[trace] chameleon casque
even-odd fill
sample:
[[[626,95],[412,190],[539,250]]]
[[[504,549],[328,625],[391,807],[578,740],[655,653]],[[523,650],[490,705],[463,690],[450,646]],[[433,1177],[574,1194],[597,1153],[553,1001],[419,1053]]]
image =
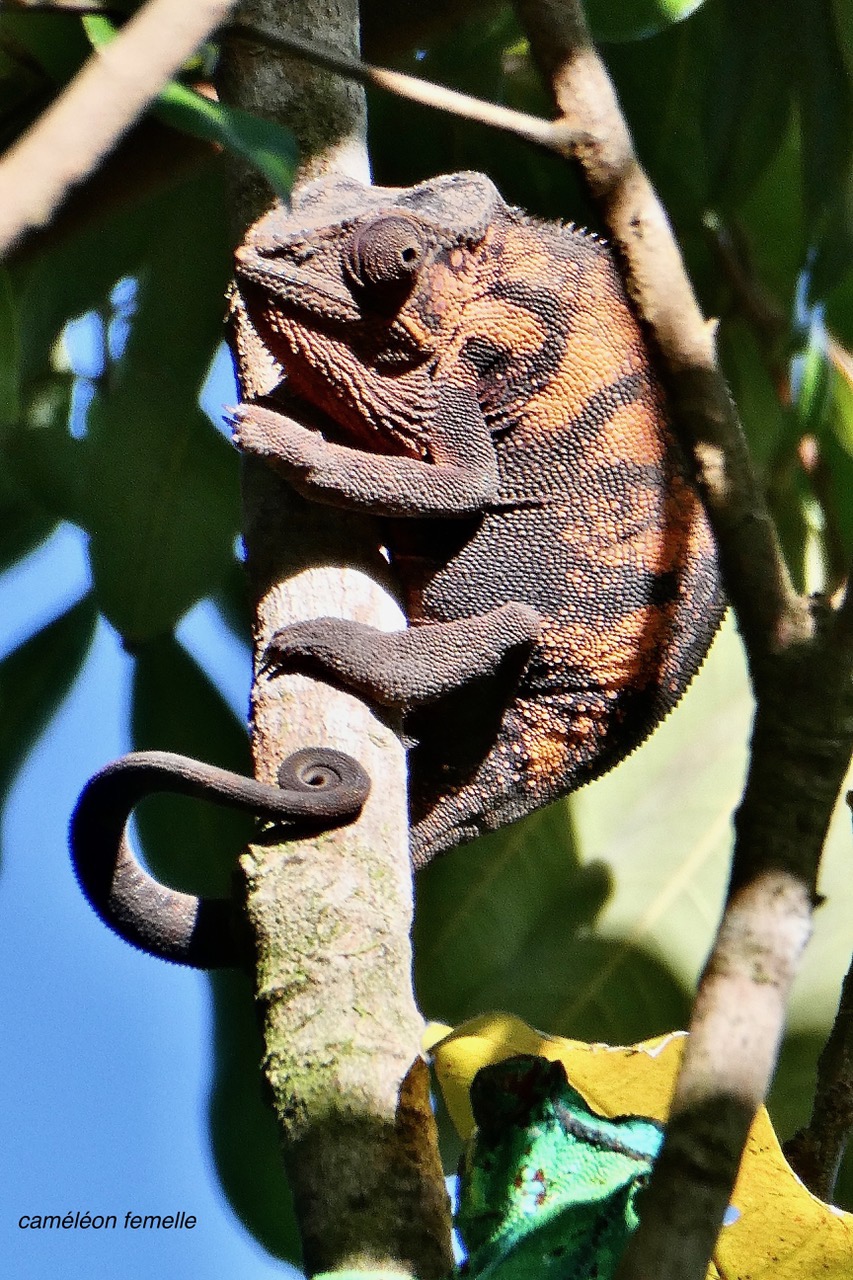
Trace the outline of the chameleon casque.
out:
[[[404,601],[410,627],[390,634],[342,619],[323,618],[289,625],[273,637],[262,662],[268,679],[286,668],[319,672],[378,705],[401,710],[410,752],[411,851],[414,866],[550,802],[610,768],[643,740],[678,701],[708,649],[724,608],[711,529],[666,414],[663,394],[610,252],[593,234],[538,221],[505,204],[488,177],[460,172],[407,189],[368,187],[342,176],[304,186],[289,210],[279,205],[254,225],[238,252],[231,314],[247,400],[235,412],[235,441],[245,452],[267,460],[307,498],[374,514]],[[312,429],[289,417],[294,402],[306,404]],[[114,926],[117,907],[100,905],[102,916]]]

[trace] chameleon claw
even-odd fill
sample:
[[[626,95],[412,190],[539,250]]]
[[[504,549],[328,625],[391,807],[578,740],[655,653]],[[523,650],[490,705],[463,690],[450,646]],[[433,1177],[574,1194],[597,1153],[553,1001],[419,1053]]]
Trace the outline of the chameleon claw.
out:
[[[210,800],[226,806],[246,810],[271,820],[283,820],[326,829],[350,820],[358,814],[370,790],[370,779],[360,763],[343,752],[314,746],[292,753],[279,768],[279,786],[273,786],[182,756],[161,752],[138,752],[121,757],[92,777],[82,792],[71,820],[70,839],[73,864],[81,889],[102,921],[132,945],[158,957],[199,968],[239,966],[242,959],[231,900],[199,897],[173,890],[157,881],[143,869],[129,843],[125,828],[135,805],[148,794],[165,791]]]
[[[239,447],[239,432],[244,420],[243,405],[237,405],[235,406],[223,406],[222,411],[222,418],[224,422],[230,430],[233,442]]]
[[[277,671],[279,655],[273,640],[265,648],[259,660],[257,671],[258,677],[265,676],[273,677],[280,673]]]
[[[258,668],[258,675],[268,675],[271,679],[283,672],[288,658],[297,659],[311,656],[316,647],[318,636],[315,619],[292,623],[275,632],[260,657]],[[318,634],[322,640],[322,631]]]

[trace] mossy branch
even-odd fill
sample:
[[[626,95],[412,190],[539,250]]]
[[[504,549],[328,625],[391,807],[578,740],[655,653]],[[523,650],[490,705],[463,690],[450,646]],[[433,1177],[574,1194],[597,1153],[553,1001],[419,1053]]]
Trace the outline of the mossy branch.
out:
[[[375,782],[359,822],[319,838],[282,845],[254,844],[242,860],[243,890],[257,954],[256,993],[265,1044],[264,1072],[276,1112],[308,1273],[374,1269],[437,1278],[451,1267],[449,1209],[438,1155],[425,1066],[418,1056],[423,1023],[412,996],[410,934],[412,903],[404,749],[394,732],[355,697],[302,675],[257,678],[253,694],[253,746],[258,777],[269,779],[294,745],[333,745],[357,757]],[[275,630],[298,618],[338,615],[388,629],[406,622],[386,587],[376,530],[370,520],[307,503],[262,464],[246,462],[244,480],[245,538],[256,602],[256,654]],[[301,145],[300,181],[336,170],[367,178],[365,107],[361,90],[320,69],[286,59],[267,44],[226,39],[218,87],[223,97],[244,109],[288,125]],[[240,21],[275,29],[285,12],[289,26],[301,32],[322,29],[326,39],[347,54],[358,48],[357,0],[301,0],[285,7],[268,0],[251,0],[240,8]],[[248,168],[234,169],[235,240],[270,201],[269,192]],[[251,352],[240,349],[242,381],[251,384]]]

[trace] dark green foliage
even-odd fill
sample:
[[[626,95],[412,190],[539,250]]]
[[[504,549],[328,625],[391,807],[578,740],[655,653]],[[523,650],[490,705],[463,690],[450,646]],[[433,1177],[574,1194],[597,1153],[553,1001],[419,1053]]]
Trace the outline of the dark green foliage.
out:
[[[0,798],[4,799],[27,753],[41,732],[48,726],[53,715],[75,679],[88,651],[96,619],[93,600],[87,596],[10,653],[0,663]]]

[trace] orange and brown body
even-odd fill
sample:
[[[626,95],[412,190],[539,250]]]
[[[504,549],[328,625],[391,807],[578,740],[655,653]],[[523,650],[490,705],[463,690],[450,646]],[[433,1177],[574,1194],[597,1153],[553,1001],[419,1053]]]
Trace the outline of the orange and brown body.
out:
[[[723,608],[712,535],[665,411],[662,393],[612,259],[597,238],[567,227],[535,222],[505,205],[486,177],[458,173],[406,191],[364,187],[343,178],[308,187],[290,213],[278,209],[256,225],[238,256],[235,320],[238,347],[267,373],[238,413],[237,439],[244,449],[267,458],[309,497],[383,516],[384,541],[404,592],[410,627],[394,637],[333,618],[293,625],[276,634],[268,665],[319,667],[379,703],[402,707],[411,740],[412,847],[414,864],[536,809],[612,766],[646,737],[678,700],[709,647]],[[288,390],[321,414],[322,433],[306,429],[284,415],[275,398],[284,375]]]

